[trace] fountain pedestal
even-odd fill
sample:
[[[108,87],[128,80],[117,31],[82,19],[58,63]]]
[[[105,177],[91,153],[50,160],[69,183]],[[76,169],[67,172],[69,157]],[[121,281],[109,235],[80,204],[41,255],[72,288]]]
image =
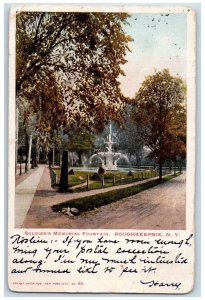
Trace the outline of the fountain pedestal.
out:
[[[115,144],[115,143],[112,138],[112,133],[111,122],[110,124],[110,130],[109,134],[104,142],[104,143],[106,146],[106,150],[103,152],[99,152],[96,154],[94,155],[96,156],[101,160],[102,166],[104,169],[109,170],[117,170],[117,162],[121,156],[121,153],[119,152],[113,152],[113,144]]]

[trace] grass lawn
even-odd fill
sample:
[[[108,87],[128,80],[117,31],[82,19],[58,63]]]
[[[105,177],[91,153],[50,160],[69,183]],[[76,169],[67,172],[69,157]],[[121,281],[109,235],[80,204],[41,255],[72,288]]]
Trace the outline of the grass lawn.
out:
[[[118,185],[130,183],[145,179],[145,178],[149,178],[157,176],[158,173],[155,171],[137,171],[133,172],[133,176],[127,176],[128,172],[112,171],[114,172],[107,172],[104,176],[104,186],[102,186],[102,182],[100,181],[93,181],[90,179],[89,189],[94,190],[92,189],[97,189],[105,187],[109,187],[114,185]],[[74,169],[74,175],[68,175],[68,182],[71,187],[76,187],[74,186],[79,185],[86,182],[88,174],[90,178],[93,175],[94,171],[79,171]],[[59,183],[60,177],[60,168],[53,168],[53,170],[56,174],[58,179],[57,178],[57,183]],[[86,191],[87,187],[86,186],[82,186],[75,189],[74,188],[75,192],[79,192]],[[114,182],[115,180],[115,184],[113,184]]]
[[[133,176],[127,176],[128,172],[110,172],[105,174],[104,179],[104,184],[103,186],[101,181],[90,181],[89,188],[90,190],[103,188],[108,187],[115,185],[121,185],[134,182],[145,179],[146,178],[150,178],[156,176],[156,172],[155,174],[148,171],[143,172],[139,171],[141,172],[133,172]],[[75,189],[75,192],[81,192],[86,191],[87,187],[86,186],[82,186]],[[115,179],[114,177],[115,175]],[[115,180],[115,184],[114,182]]]
[[[92,171],[74,171],[74,175],[68,175],[68,182],[70,186],[73,186],[78,185],[82,183],[86,182],[86,176],[89,175],[91,176],[93,173]],[[60,168],[53,168],[53,171],[56,173],[58,180],[57,182],[59,183],[60,179]]]
[[[134,186],[123,188],[102,193],[94,195],[68,201],[52,206],[53,211],[60,211],[63,209],[61,208],[70,207],[74,207],[78,209],[80,213],[105,205],[106,205],[119,200],[136,194],[140,192],[155,186],[159,184],[159,180],[157,179],[153,179],[152,181]],[[170,175],[165,177],[160,184],[162,184],[167,181],[172,179],[181,174],[176,174],[178,175]]]

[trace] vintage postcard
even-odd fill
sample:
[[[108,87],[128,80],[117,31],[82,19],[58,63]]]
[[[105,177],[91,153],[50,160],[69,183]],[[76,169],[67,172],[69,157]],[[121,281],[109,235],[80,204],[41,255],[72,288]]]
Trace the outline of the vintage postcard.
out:
[[[166,294],[188,294],[194,286],[194,262],[195,140],[195,12],[191,7],[177,5],[169,6],[157,5],[153,6],[71,5],[64,6],[52,5],[25,5],[12,8],[10,13],[9,60],[9,235],[8,287],[13,291],[30,292],[157,293]]]

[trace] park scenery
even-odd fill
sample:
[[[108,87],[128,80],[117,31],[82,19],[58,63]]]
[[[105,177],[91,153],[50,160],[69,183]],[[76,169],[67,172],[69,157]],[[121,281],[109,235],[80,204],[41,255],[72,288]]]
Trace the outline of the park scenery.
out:
[[[15,228],[113,229],[176,230],[186,229],[186,118],[187,40],[186,13],[159,12],[151,13],[89,12],[55,12],[21,11],[16,14],[16,99],[15,204]]]

